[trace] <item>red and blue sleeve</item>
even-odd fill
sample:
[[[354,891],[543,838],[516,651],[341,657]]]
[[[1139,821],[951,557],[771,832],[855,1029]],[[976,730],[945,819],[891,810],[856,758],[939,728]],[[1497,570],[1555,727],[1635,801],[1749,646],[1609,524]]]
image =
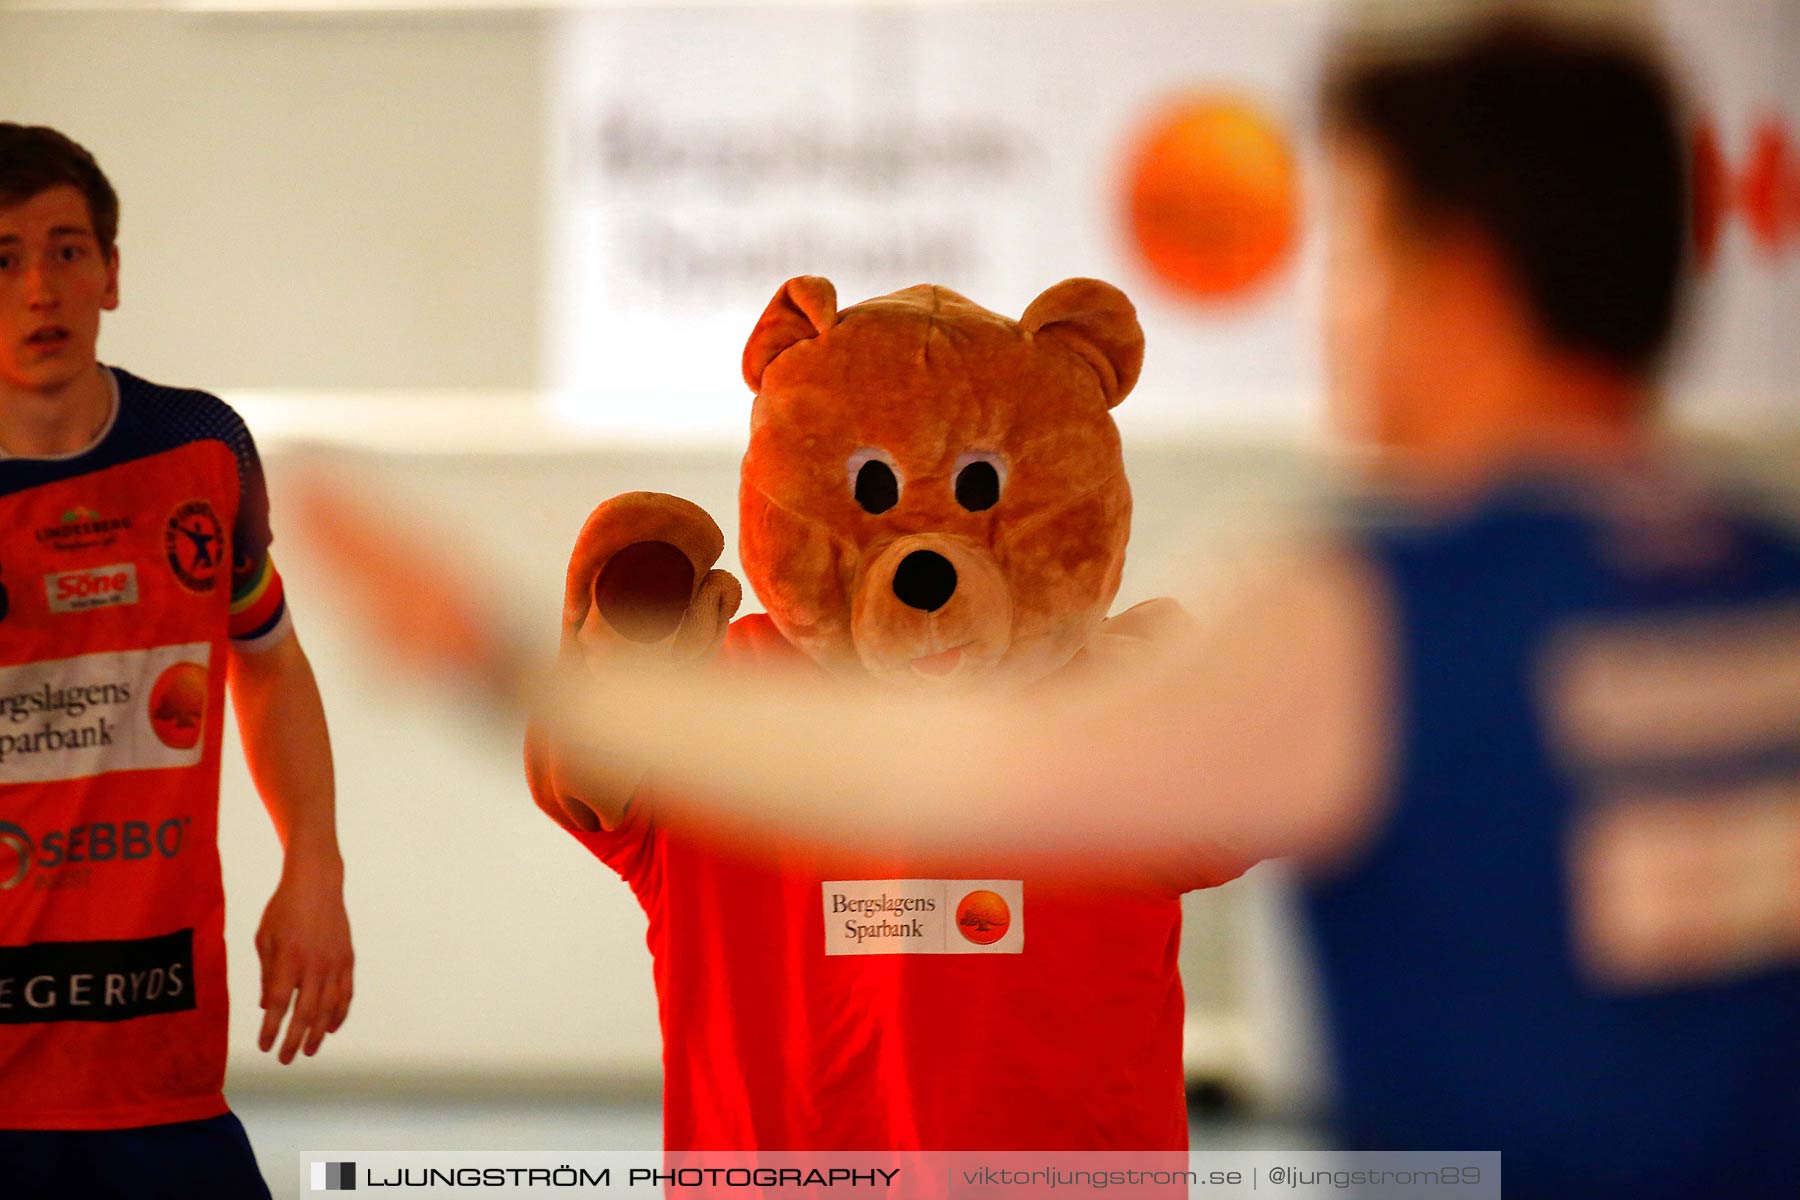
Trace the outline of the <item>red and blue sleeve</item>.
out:
[[[239,467],[239,505],[233,533],[233,560],[229,634],[235,649],[253,653],[272,648],[292,633],[282,581],[269,551],[272,540],[266,484],[259,456],[247,428],[239,421],[230,442]]]

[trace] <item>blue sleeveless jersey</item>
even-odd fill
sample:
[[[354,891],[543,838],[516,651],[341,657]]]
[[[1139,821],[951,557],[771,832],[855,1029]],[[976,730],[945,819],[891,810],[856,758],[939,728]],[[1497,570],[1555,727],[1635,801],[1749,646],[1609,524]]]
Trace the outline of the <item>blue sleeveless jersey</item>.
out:
[[[1721,750],[1587,762],[1572,752],[1545,683],[1569,637],[1648,626],[1667,630],[1718,617],[1756,617],[1800,605],[1800,540],[1778,524],[1728,505],[1634,507],[1600,487],[1511,486],[1454,518],[1368,526],[1354,538],[1385,582],[1393,608],[1397,731],[1389,807],[1368,849],[1344,872],[1308,883],[1304,897],[1320,964],[1339,1090],[1339,1131],[1351,1148],[1500,1150],[1507,1196],[1655,1198],[1800,1196],[1800,968],[1767,968],[1704,984],[1630,991],[1597,989],[1582,972],[1572,946],[1567,837],[1585,805],[1613,802],[1633,791],[1769,782],[1800,798],[1800,711],[1781,734]],[[1768,655],[1800,655],[1800,644],[1762,645]]]

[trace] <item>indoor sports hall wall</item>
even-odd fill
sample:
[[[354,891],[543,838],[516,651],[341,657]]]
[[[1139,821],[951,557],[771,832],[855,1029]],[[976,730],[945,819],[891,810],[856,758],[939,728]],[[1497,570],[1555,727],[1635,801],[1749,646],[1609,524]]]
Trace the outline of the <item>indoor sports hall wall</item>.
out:
[[[337,621],[302,546],[280,536],[287,488],[306,445],[335,444],[353,467],[432,519],[446,545],[497,567],[494,598],[550,644],[567,546],[592,503],[631,487],[674,491],[704,504],[733,532],[735,464],[749,401],[735,367],[744,336],[779,282],[800,271],[830,275],[845,302],[929,278],[1014,313],[1054,279],[1085,273],[1116,281],[1138,301],[1150,344],[1143,385],[1118,411],[1139,506],[1123,601],[1177,585],[1186,569],[1228,580],[1262,534],[1303,517],[1330,474],[1315,327],[1323,262],[1318,146],[1308,107],[1326,34],[1345,6],[1319,1],[609,5],[138,0],[119,4],[43,1],[0,10],[0,118],[56,124],[93,149],[122,193],[123,306],[107,323],[101,354],[154,379],[212,387],[242,407],[263,443],[273,479],[278,558],[332,718],[360,969],[355,1016],[319,1058],[283,1076],[323,1087],[654,1089],[659,1047],[642,918],[625,888],[531,809],[516,761],[517,732],[369,662]],[[1687,71],[1708,198],[1696,226],[1702,269],[1694,332],[1678,369],[1674,410],[1747,468],[1789,483],[1800,429],[1800,0],[1666,0],[1645,10]],[[1277,1104],[1306,1104],[1319,1080],[1277,869],[1260,867],[1245,884],[1193,901],[1187,947],[1192,1063]],[[240,762],[229,754],[224,799],[238,1085],[269,1083],[280,1069],[255,1052],[253,932],[278,856]],[[395,541],[422,536],[396,515]]]

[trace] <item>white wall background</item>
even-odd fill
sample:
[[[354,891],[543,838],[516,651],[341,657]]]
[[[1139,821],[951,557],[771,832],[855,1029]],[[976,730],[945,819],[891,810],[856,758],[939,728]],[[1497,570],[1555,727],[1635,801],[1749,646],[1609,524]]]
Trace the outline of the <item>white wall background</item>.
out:
[[[540,376],[541,185],[545,32],[542,14],[469,12],[442,14],[244,14],[191,12],[0,11],[0,113],[8,120],[56,125],[93,151],[120,194],[123,307],[108,320],[102,351],[152,378],[204,382],[214,389],[486,389],[534,387]]]
[[[98,154],[124,196],[125,307],[108,323],[107,351],[149,374],[235,391],[526,394],[603,431],[736,433],[743,399],[734,368],[745,325],[789,272],[829,273],[846,302],[912,282],[925,269],[994,308],[1015,313],[1055,278],[1085,272],[1118,281],[1138,300],[1156,353],[1121,421],[1148,436],[1249,431],[1286,438],[1310,436],[1320,416],[1314,329],[1321,201],[1309,90],[1333,0],[1096,0],[1044,3],[486,5],[435,8],[420,0],[139,0],[20,0],[0,17],[10,68],[0,72],[0,114],[64,127]],[[1119,214],[1131,136],[1164,102],[1199,89],[1256,99],[1298,137],[1304,229],[1289,269],[1233,304],[1196,303],[1163,286],[1134,253]],[[1800,369],[1800,347],[1781,333],[1800,301],[1795,244],[1771,261],[1734,213],[1700,299],[1693,354],[1678,376],[1684,414],[1702,425],[1793,428],[1787,381]],[[609,114],[691,148],[803,130],[841,143],[876,125],[936,138],[981,134],[1005,147],[1007,166],[984,174],[917,172],[884,188],[846,172],[788,173],[785,186],[668,168],[608,172],[592,153]],[[1793,0],[1659,0],[1651,6],[1720,132],[1733,170],[1744,167],[1754,123],[1773,113],[1800,130],[1800,4]],[[672,297],[637,270],[656,233],[719,250],[755,249],[755,268]]]

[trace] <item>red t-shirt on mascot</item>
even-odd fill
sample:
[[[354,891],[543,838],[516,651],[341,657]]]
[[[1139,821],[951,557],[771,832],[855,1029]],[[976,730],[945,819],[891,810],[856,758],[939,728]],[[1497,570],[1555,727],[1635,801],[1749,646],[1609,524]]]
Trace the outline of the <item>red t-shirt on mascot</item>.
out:
[[[289,632],[281,584],[269,558],[266,498],[255,450],[244,424],[224,403],[206,393],[164,388],[113,369],[114,418],[92,447],[58,459],[0,457],[0,1129],[106,1129],[200,1119],[223,1113],[227,1018],[222,889],[216,835],[227,639],[250,652],[274,644]]]
[[[1182,1150],[1188,1145],[1181,1052],[1184,1005],[1178,969],[1181,891],[1222,884],[1248,865],[1223,854],[1196,854],[1186,878],[1132,888],[1072,891],[1028,878],[923,877],[904,862],[792,854],[776,860],[741,857],[727,848],[656,827],[653,795],[641,794],[616,830],[574,834],[630,884],[647,915],[664,1042],[665,1147],[672,1150]],[[728,631],[719,666],[730,671],[804,658],[762,613],[737,620]]]

